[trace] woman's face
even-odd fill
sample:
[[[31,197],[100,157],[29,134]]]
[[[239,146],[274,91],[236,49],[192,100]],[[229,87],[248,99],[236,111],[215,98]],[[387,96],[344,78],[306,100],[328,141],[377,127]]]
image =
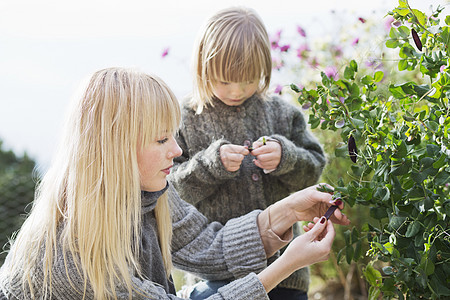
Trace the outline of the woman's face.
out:
[[[166,177],[170,174],[170,170],[173,165],[173,158],[180,156],[182,152],[181,148],[180,148],[172,135],[165,135],[148,144],[144,149],[138,143],[138,149],[137,158],[140,175],[141,186],[141,190],[152,192],[162,190],[166,185]]]

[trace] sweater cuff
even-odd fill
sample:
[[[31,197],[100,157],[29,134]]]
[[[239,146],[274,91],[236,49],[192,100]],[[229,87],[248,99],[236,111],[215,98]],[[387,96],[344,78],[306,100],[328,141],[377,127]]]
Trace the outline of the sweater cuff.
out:
[[[234,278],[240,278],[252,272],[258,273],[266,267],[267,267],[266,255],[263,244],[261,239],[257,222],[257,217],[261,210],[255,210],[243,216],[229,220],[223,228],[224,232],[223,248],[224,256],[229,271],[233,274]]]
[[[220,155],[220,147],[226,144],[230,144],[230,142],[224,139],[220,139],[215,141],[205,150],[203,159],[204,163],[212,176],[217,179],[221,180],[225,180],[237,177],[241,171],[234,172],[230,172],[226,170],[221,160]]]
[[[218,293],[225,299],[241,299],[245,300],[260,299],[269,299],[266,292],[264,287],[260,281],[255,273],[249,273],[246,277],[233,281],[225,286],[218,289]]]
[[[287,245],[293,238],[293,231],[292,227],[288,230],[281,236],[280,236],[273,231],[271,227],[270,212],[270,205],[267,209],[262,212],[258,218],[260,223],[260,233],[261,237],[264,247],[266,255],[268,258],[272,256],[281,248]]]

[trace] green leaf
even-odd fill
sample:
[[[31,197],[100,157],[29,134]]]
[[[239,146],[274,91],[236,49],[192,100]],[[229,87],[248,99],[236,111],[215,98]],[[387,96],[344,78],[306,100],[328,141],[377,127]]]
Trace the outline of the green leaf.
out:
[[[355,72],[350,67],[346,67],[344,71],[344,78],[348,80],[353,80],[354,78]]]
[[[363,272],[365,277],[371,286],[379,287],[382,286],[382,278],[381,273],[377,270],[371,265],[370,264],[365,268],[364,272]]]
[[[407,230],[405,236],[408,238],[410,238],[416,235],[420,230],[421,226],[419,222],[417,221],[413,221],[408,225]]]
[[[358,65],[356,61],[355,60],[351,60],[350,62],[350,66],[354,72],[357,72],[358,70]]]
[[[396,176],[404,175],[409,173],[411,172],[411,168],[412,162],[409,160],[403,160],[398,163],[396,163],[392,166],[390,174]]]
[[[392,275],[394,272],[393,273],[393,268],[390,266],[385,266],[387,267],[383,267],[382,270],[384,273],[384,274],[388,275]]]
[[[377,71],[374,75],[374,80],[375,82],[379,82],[383,79],[384,75],[385,74],[381,71]]]
[[[398,63],[398,69],[399,71],[403,71],[407,69],[408,67],[408,63],[407,59],[401,59]]]
[[[298,86],[294,84],[290,84],[290,88],[295,92],[298,93],[302,92],[301,91]]]
[[[449,183],[450,181],[450,173],[446,171],[443,171],[436,175],[435,180],[435,184],[439,186],[442,186]]]
[[[445,165],[446,163],[447,155],[443,153],[442,153],[440,157],[437,161],[433,163],[433,168],[438,169]]]
[[[365,76],[361,78],[361,82],[366,85],[370,85],[373,84],[374,80],[373,80],[372,76],[368,75],[365,75]]]
[[[399,40],[393,39],[388,39],[385,44],[387,48],[391,48],[394,49],[396,48],[401,44],[397,41]]]
[[[425,14],[419,10],[415,9],[412,9],[412,10],[414,14],[417,18],[417,21],[423,26],[425,26],[427,21],[427,18]]]

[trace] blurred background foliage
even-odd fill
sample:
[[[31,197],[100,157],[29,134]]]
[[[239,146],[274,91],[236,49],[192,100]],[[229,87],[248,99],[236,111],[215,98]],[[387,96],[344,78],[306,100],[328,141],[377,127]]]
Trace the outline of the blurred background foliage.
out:
[[[1,247],[0,258],[0,265],[2,264],[6,256],[5,250],[7,249],[6,245],[10,237],[19,229],[25,218],[25,212],[27,205],[31,204],[34,198],[34,193],[36,181],[34,170],[36,164],[34,160],[29,157],[24,153],[21,157],[11,151],[3,148],[3,143],[0,139],[0,243]]]

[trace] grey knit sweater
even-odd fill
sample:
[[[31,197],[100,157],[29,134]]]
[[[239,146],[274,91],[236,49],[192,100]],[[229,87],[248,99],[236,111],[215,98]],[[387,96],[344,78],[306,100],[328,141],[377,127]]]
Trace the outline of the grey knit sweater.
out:
[[[224,223],[233,218],[257,209],[263,209],[294,192],[314,184],[318,181],[326,161],[322,147],[308,129],[302,113],[298,108],[278,97],[274,96],[269,101],[263,101],[261,97],[255,94],[239,106],[229,106],[217,99],[213,101],[214,106],[208,106],[199,115],[185,102],[182,108],[182,126],[176,140],[184,152],[181,156],[175,159],[175,165],[169,178],[183,199],[195,205],[209,220]],[[254,165],[252,154],[245,157],[239,171],[230,172],[225,169],[220,159],[219,148],[224,144],[244,145],[257,140],[262,136],[268,136],[281,142],[282,154],[280,163],[276,170],[268,174]],[[305,268],[297,271],[278,286],[307,291],[309,284],[309,269]],[[298,226],[294,231],[295,235],[301,234]]]
[[[260,211],[255,211],[236,219],[231,220],[224,226],[216,222],[211,223],[191,205],[181,200],[173,188],[169,188],[169,197],[172,211],[173,227],[173,241],[172,248],[173,262],[176,267],[209,279],[240,278],[219,289],[218,293],[207,299],[268,299],[263,286],[254,272],[259,272],[266,267],[265,253],[259,233],[256,218]],[[144,224],[143,230],[141,263],[147,262],[141,267],[145,278],[132,277],[133,284],[144,294],[133,293],[132,299],[180,299],[169,292],[173,290],[173,285],[165,275],[156,234],[157,232],[153,209],[160,194],[143,193],[143,202]],[[61,248],[52,276],[52,299],[82,299],[83,279],[76,269],[74,261],[69,254],[66,265],[62,259]],[[0,286],[3,293],[7,295],[9,299],[30,299],[29,295],[21,289],[20,282],[10,277],[4,265],[0,270]],[[34,276],[35,290],[39,291],[43,283],[42,269],[38,268]],[[116,290],[119,299],[128,299],[128,294],[125,288],[118,285]],[[92,290],[88,286],[85,299],[94,299]],[[66,273],[66,266],[77,291],[69,284]],[[41,299],[43,295],[37,295],[36,299]]]

